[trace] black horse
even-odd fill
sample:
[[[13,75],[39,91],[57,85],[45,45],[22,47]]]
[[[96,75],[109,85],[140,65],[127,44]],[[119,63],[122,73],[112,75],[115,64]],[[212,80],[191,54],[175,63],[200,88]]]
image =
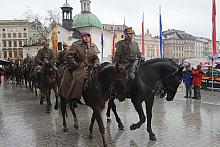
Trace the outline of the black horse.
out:
[[[38,82],[40,93],[40,103],[42,106],[43,102],[43,101],[46,97],[47,105],[46,113],[50,113],[50,107],[52,106],[50,97],[52,88],[55,94],[55,98],[56,98],[54,109],[57,110],[58,108],[58,91],[57,78],[57,74],[55,69],[51,67],[51,65],[47,63],[44,63],[40,72],[37,72],[37,76],[36,74],[39,84]]]
[[[155,59],[149,60],[141,64],[136,74],[136,77],[133,84],[131,94],[131,100],[139,116],[140,121],[138,123],[130,125],[130,130],[134,130],[140,128],[143,123],[145,122],[146,118],[144,114],[142,106],[142,102],[145,102],[146,107],[147,121],[147,130],[149,134],[149,139],[155,141],[157,140],[155,135],[152,130],[151,125],[152,114],[152,110],[154,99],[156,92],[162,89],[166,92],[167,96],[167,98],[166,96],[167,101],[172,101],[174,98],[177,91],[177,89],[180,84],[182,80],[182,72],[183,68],[178,66],[176,63],[169,59]],[[115,97],[113,96],[109,99],[107,113],[107,118],[110,118],[110,110],[112,109],[115,115],[118,126],[121,129],[125,128],[124,127],[116,111],[116,106],[114,102]]]
[[[120,81],[124,78],[125,80],[126,75],[127,74],[122,72],[124,71],[114,65],[109,63],[103,63],[100,68],[102,68],[98,71],[94,70],[91,70],[89,78],[86,83],[87,83],[83,91],[82,96],[87,106],[91,107],[93,111],[91,122],[89,128],[90,134],[90,138],[92,138],[93,132],[93,127],[95,120],[97,121],[101,135],[102,135],[103,142],[103,146],[107,146],[104,134],[105,134],[105,130],[102,118],[101,113],[105,106],[105,103],[108,99],[110,94],[109,90],[115,88],[115,80]],[[66,111],[66,104],[69,103],[74,119],[75,124],[73,125],[76,129],[80,126],[78,126],[78,122],[75,111],[73,107],[73,102],[71,99],[65,98],[61,95],[60,94],[61,102],[61,114],[62,112],[64,130],[65,132],[68,131],[68,130],[65,117],[66,117],[67,112]]]

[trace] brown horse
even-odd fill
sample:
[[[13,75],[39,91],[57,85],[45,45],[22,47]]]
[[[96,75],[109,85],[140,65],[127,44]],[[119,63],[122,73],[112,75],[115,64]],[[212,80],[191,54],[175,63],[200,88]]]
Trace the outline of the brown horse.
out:
[[[39,84],[39,88],[41,95],[40,104],[43,104],[43,101],[46,97],[47,105],[46,113],[50,113],[50,107],[52,106],[50,98],[51,92],[51,90],[52,88],[55,94],[56,100],[54,108],[56,111],[58,108],[58,94],[57,77],[56,70],[53,68],[52,68],[50,64],[45,63],[42,68],[41,72],[38,72],[37,75]]]
[[[90,138],[92,138],[93,132],[93,127],[95,120],[97,121],[101,135],[102,135],[103,142],[103,146],[107,147],[106,141],[104,136],[105,130],[103,122],[101,115],[103,109],[104,109],[106,101],[108,100],[110,94],[109,90],[115,88],[115,80],[122,80],[123,76],[126,76],[126,73],[122,71],[114,65],[113,65],[109,63],[103,63],[100,70],[96,72],[96,70],[92,70],[92,71],[89,77],[87,86],[86,87],[83,91],[82,96],[87,106],[91,107],[93,111],[91,121],[89,128],[90,134]],[[74,125],[75,128],[78,128],[78,122],[74,108],[72,107],[72,103],[73,103],[71,99],[64,98],[61,94],[60,96],[61,100],[61,114],[62,112],[64,131],[68,131],[65,118],[66,116],[66,106],[67,102],[69,102],[70,108],[73,114],[75,124]]]

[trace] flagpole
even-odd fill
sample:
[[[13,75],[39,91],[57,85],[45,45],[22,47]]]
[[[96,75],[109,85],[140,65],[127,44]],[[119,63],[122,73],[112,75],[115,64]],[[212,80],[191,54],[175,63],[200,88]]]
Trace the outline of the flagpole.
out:
[[[162,30],[162,24],[161,11],[161,5],[159,5],[159,25],[160,39],[160,54],[161,58],[164,58],[164,54],[163,45]]]
[[[103,34],[104,36],[103,32],[103,28],[102,27],[101,38],[101,50],[102,48],[101,55],[101,63],[103,63],[103,59],[104,53],[103,54],[104,50],[104,38]]]
[[[213,48],[212,53],[212,95],[214,91],[214,79],[213,70],[214,62],[216,54],[216,7],[215,0],[212,0],[212,50]]]
[[[113,35],[112,40],[113,38],[112,43],[112,63],[114,59],[115,49],[115,26],[113,21]]]
[[[142,25],[142,54],[144,58],[145,56],[145,48],[144,39],[145,41],[144,36],[145,38],[144,33],[145,35],[144,30],[144,12],[143,12]]]

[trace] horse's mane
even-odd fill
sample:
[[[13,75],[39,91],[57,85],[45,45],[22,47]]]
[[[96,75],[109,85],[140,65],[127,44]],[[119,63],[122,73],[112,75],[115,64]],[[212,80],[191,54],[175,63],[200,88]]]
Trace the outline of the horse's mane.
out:
[[[179,67],[172,59],[166,58],[154,58],[156,59],[152,59],[145,61],[146,62],[142,63],[142,66],[147,66],[151,64],[157,63],[161,63],[173,65],[174,67],[179,68]]]

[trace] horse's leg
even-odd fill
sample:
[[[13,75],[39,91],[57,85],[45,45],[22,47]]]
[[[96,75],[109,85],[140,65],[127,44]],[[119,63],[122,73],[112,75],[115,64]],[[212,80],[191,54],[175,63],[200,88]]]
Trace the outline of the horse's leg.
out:
[[[52,106],[51,103],[50,99],[51,89],[50,88],[46,90],[46,96],[47,104],[46,113],[50,113],[50,107]]]
[[[147,101],[145,101],[146,108],[147,120],[147,130],[149,134],[149,139],[153,141],[157,141],[156,137],[152,130],[151,125],[152,114],[152,110],[154,99],[153,97],[152,99],[150,99]]]
[[[55,94],[56,101],[55,102],[54,109],[57,110],[58,110],[58,94],[57,85],[55,85],[54,87],[53,85],[53,89]]]
[[[89,137],[91,140],[93,137],[93,128],[95,120],[96,119],[95,116],[94,112],[93,112],[90,124],[89,129],[90,132]]]
[[[102,136],[103,144],[104,147],[108,147],[107,146],[105,138],[105,130],[102,118],[101,113],[101,111],[93,110],[93,113],[96,113],[94,114],[99,127],[100,132]]]
[[[116,118],[116,120],[118,124],[118,126],[120,130],[124,130],[124,126],[121,121],[121,120],[118,115],[116,110],[116,106],[114,102],[114,98],[113,98],[109,100],[108,106],[108,108],[110,104],[110,108],[111,107],[114,114]],[[110,112],[109,115],[110,117]]]
[[[63,118],[63,126],[64,126],[63,130],[64,132],[68,132],[69,131],[66,124],[66,119],[65,118],[67,113],[66,110],[66,99],[62,96],[60,96],[61,109],[61,113]]]
[[[74,107],[72,106],[73,104],[72,100],[71,102],[69,102],[70,109],[72,113],[74,120],[74,128],[77,129],[79,128],[78,120],[76,115]]]
[[[138,101],[132,100],[132,102],[139,116],[140,121],[138,123],[134,124],[133,123],[130,127],[130,130],[134,130],[140,128],[142,124],[146,121],[146,118],[143,111],[142,104],[142,103]]]
[[[110,98],[108,102],[108,105],[106,114],[107,118],[107,122],[110,123],[111,121],[110,114],[112,106],[112,99],[114,98]]]

